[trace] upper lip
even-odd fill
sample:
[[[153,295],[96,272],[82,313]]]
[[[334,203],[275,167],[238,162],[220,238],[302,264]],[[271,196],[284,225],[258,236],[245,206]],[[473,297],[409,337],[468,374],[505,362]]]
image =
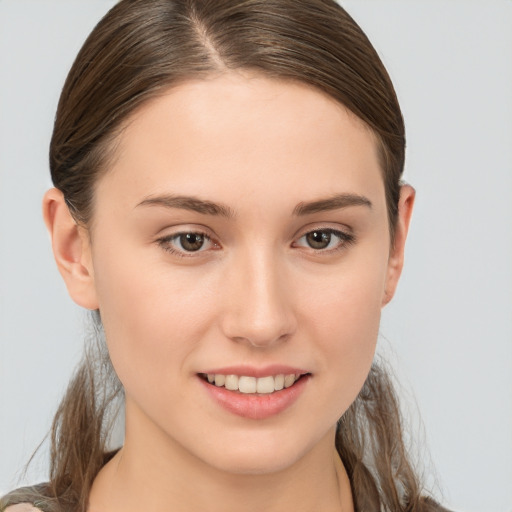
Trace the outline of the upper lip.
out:
[[[200,373],[207,374],[234,375],[241,376],[249,376],[258,378],[260,377],[273,376],[283,374],[285,375],[290,374],[299,374],[301,375],[311,373],[303,369],[287,365],[277,364],[273,364],[262,367],[257,367],[245,365],[239,365],[223,367],[212,368]]]

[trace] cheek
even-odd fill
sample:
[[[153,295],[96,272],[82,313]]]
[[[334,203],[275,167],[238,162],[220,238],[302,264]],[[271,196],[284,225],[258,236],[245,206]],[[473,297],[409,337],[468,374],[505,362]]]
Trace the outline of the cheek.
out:
[[[361,250],[350,255],[344,263],[331,271],[315,283],[314,278],[303,284],[303,295],[305,299],[302,309],[310,312],[310,317],[319,319],[314,323],[330,337],[341,335],[340,343],[343,344],[343,340],[357,348],[356,340],[361,341],[368,338],[374,340],[378,332],[382,300],[384,292],[387,266],[387,258],[382,250],[377,251]],[[355,343],[349,343],[353,338]]]
[[[377,293],[379,289],[372,286],[365,286],[366,283],[360,281],[352,287],[345,282],[342,290],[329,304],[318,310],[318,318],[321,314],[322,321],[318,328],[322,330],[323,336],[319,337],[325,353],[331,354],[333,363],[348,370],[348,373],[364,373],[369,366],[374,354],[380,320],[380,298]]]
[[[326,282],[322,293],[318,292],[310,296],[303,306],[303,311],[307,311],[310,331],[307,336],[314,339],[321,355],[319,376],[324,375],[326,384],[340,416],[351,404],[359,392],[369,372],[374,356],[378,335],[381,313],[381,304],[386,272],[386,258],[361,257],[349,262]]]
[[[186,368],[187,359],[198,346],[207,328],[206,318],[212,315],[215,302],[213,294],[203,280],[195,278],[185,272],[177,273],[147,261],[141,269],[140,262],[145,261],[134,253],[132,257],[124,257],[121,262],[114,258],[102,257],[95,266],[95,279],[101,315],[111,359],[115,369],[128,392],[132,384],[139,385],[137,380],[144,378],[144,388],[155,391],[160,386],[175,383]]]

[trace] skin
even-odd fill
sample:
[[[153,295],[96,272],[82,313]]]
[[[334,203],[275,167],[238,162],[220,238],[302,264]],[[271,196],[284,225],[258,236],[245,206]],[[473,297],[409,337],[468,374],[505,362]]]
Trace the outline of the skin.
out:
[[[124,447],[100,473],[92,489],[90,510],[274,511],[312,511],[322,502],[322,511],[353,510],[347,475],[334,449],[335,425],[362,388],[374,355],[382,306],[392,298],[403,264],[403,251],[415,193],[410,187],[402,187],[394,247],[390,243],[383,182],[374,133],[336,101],[304,85],[236,72],[180,85],[141,107],[124,128],[112,167],[97,181],[93,219],[88,229],[75,225],[58,190],[52,189],[44,198],[44,215],[52,237],[56,260],[72,298],[83,307],[100,310],[111,358],[126,391],[126,438]],[[209,369],[242,364],[258,367],[278,363],[304,369],[311,375],[297,401],[277,415],[260,420],[241,417],[222,408],[209,396],[197,374]],[[189,196],[223,205],[225,216],[151,203],[147,200],[171,195]],[[295,215],[296,206],[342,194],[365,198],[366,203]],[[209,237],[199,251],[187,253],[172,234],[202,232]],[[307,232],[331,229],[345,234],[343,238],[332,234],[327,249],[311,248]]]

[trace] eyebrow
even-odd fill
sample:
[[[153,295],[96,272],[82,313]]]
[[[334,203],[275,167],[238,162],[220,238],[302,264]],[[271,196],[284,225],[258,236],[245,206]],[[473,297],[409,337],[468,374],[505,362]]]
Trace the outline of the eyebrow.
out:
[[[309,202],[301,202],[294,208],[293,215],[301,216],[326,211],[341,209],[353,206],[365,206],[371,209],[372,205],[371,201],[367,198],[360,195],[343,193],[345,194],[338,194],[325,199],[321,199]]]
[[[188,210],[203,214],[233,218],[235,215],[233,210],[228,206],[197,198],[192,196],[172,195],[162,195],[164,196],[148,197],[141,202],[136,206],[162,206],[168,208],[175,208]]]
[[[160,206],[168,208],[173,208],[189,210],[202,214],[220,216],[230,219],[235,217],[235,212],[229,206],[198,198],[193,196],[173,195],[163,195],[161,196],[149,197],[140,202],[137,206]],[[369,199],[361,195],[344,193],[335,195],[331,197],[308,202],[301,202],[297,204],[293,211],[293,215],[300,216],[326,211],[341,209],[353,206],[365,206],[372,209],[372,204]]]

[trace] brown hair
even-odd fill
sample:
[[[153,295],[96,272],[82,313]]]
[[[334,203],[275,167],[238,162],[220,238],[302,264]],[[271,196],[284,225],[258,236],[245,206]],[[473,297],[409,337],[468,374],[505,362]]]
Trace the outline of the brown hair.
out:
[[[50,165],[53,182],[63,193],[72,214],[79,223],[86,225],[92,220],[94,205],[94,188],[100,174],[108,171],[110,158],[114,155],[116,138],[131,114],[145,102],[180,82],[237,69],[250,70],[269,77],[306,83],[336,99],[370,127],[377,139],[385,188],[391,237],[396,220],[405,147],[404,124],[394,89],[385,68],[365,34],[348,14],[333,0],[123,0],[113,7],[94,29],[77,56],[64,86],[58,108],[50,151]],[[403,439],[399,407],[389,377],[375,364],[358,398],[339,421],[336,446],[350,477],[356,510],[425,512],[442,509],[431,499],[422,497],[421,485],[409,459]],[[47,510],[72,510],[85,511],[92,482],[109,456],[106,450],[112,403],[123,393],[104,346],[101,341],[98,351],[87,354],[72,381],[55,417],[52,434],[50,483],[46,489],[34,489],[31,494],[46,495],[39,505]],[[14,498],[10,503],[28,498],[26,492]],[[97,326],[101,330],[98,313]]]

